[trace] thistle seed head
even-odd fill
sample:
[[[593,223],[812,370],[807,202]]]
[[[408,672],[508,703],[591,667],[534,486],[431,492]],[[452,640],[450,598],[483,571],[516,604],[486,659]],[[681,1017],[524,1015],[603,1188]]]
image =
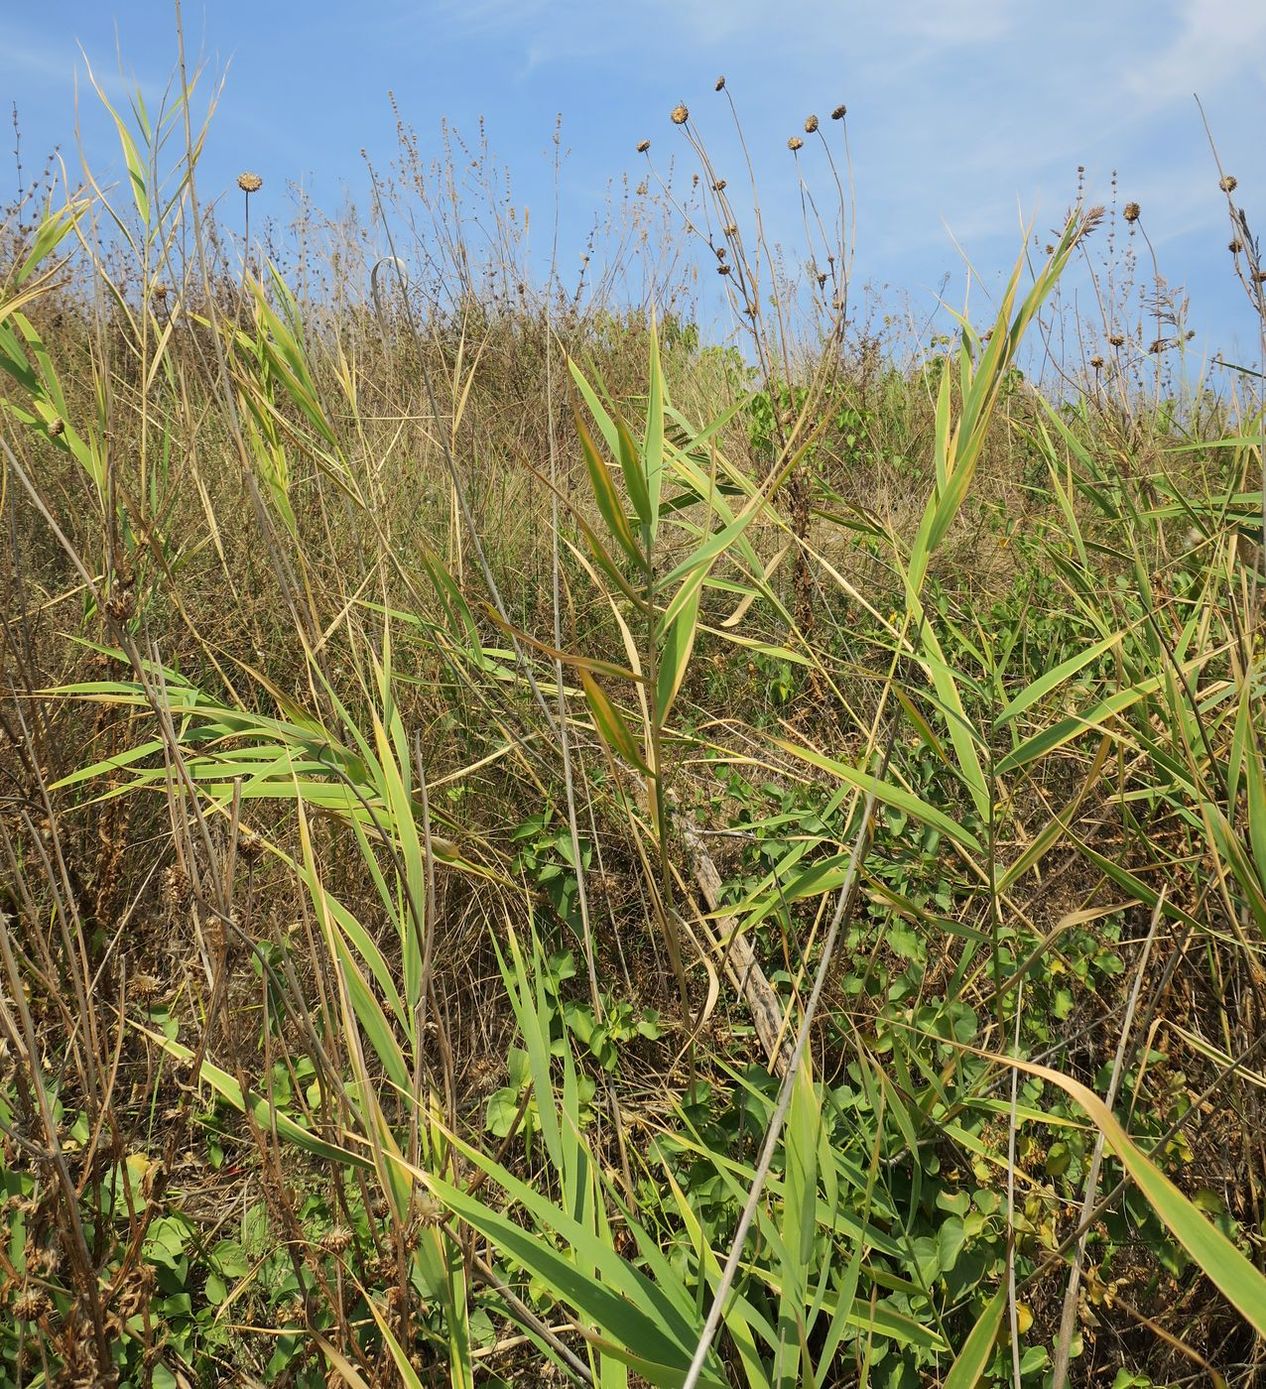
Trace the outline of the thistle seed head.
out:
[[[352,1245],[354,1238],[352,1231],[343,1226],[335,1226],[321,1239],[321,1246],[328,1252],[335,1254],[341,1254]]]
[[[24,1322],[38,1322],[51,1311],[51,1304],[46,1294],[38,1289],[26,1289],[18,1295],[11,1307],[16,1320]]]
[[[841,120],[847,115],[847,108],[845,104],[841,104],[832,110],[831,117],[834,120]]]
[[[671,119],[673,123],[680,126],[686,124],[689,118],[689,113],[688,109],[684,103],[679,103],[670,113]]]
[[[797,136],[793,136],[788,141],[788,148],[794,153],[803,147],[803,140]]]
[[[645,154],[649,149],[651,143],[649,139],[642,139],[636,146],[636,152]]]
[[[1126,222],[1132,224],[1138,221],[1141,215],[1141,208],[1138,202],[1132,201],[1125,204],[1123,211],[1123,217]]]
[[[811,134],[816,132],[819,127],[819,121],[816,114],[810,114],[806,119],[804,123],[804,129],[806,133]]]
[[[1223,192],[1228,193],[1234,192],[1238,185],[1238,181],[1235,176],[1228,174],[1219,179],[1219,187]]]
[[[244,171],[237,177],[237,185],[243,192],[249,195],[260,190],[263,182],[262,177],[251,171]]]

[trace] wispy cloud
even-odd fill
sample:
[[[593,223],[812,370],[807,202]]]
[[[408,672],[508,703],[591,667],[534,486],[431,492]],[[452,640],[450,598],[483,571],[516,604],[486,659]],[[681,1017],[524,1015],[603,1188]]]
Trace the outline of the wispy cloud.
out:
[[[1161,33],[1169,28],[1171,37],[1158,48],[1135,59],[1126,70],[1125,89],[1132,100],[1150,109],[1179,100],[1189,102],[1193,93],[1206,93],[1251,73],[1259,79],[1266,62],[1266,5],[1260,0],[1181,0],[1166,7],[1172,12],[1176,27],[1157,26]]]

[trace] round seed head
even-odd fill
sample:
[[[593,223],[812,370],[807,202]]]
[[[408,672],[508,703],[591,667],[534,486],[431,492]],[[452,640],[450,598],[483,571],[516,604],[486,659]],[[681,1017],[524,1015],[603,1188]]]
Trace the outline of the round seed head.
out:
[[[788,148],[794,153],[803,147],[803,140],[797,136],[793,136],[788,141]]]
[[[730,264],[723,262],[717,265],[717,273],[721,275],[728,275],[732,273],[732,268]]]
[[[1104,358],[1095,354],[1090,360],[1090,366],[1097,372],[1101,370],[1105,365]]]
[[[686,124],[689,118],[689,113],[688,109],[684,103],[679,103],[670,113],[672,122],[678,126]]]
[[[727,181],[724,179],[718,179],[713,185],[713,191],[720,192],[724,191],[727,186]]]
[[[816,132],[819,127],[819,121],[816,114],[810,114],[806,119],[804,123],[804,129],[806,133],[811,134]]]
[[[649,149],[651,143],[649,139],[644,139],[639,141],[636,147],[637,153],[646,153]]]
[[[1228,194],[1234,191],[1238,185],[1238,180],[1232,175],[1226,174],[1219,181],[1219,188]]]
[[[250,171],[244,171],[237,177],[237,186],[248,195],[259,191],[262,186],[263,180],[257,173]]]
[[[847,115],[847,108],[845,104],[841,104],[832,110],[831,117],[834,120],[841,120]]]
[[[159,283],[154,285],[151,292],[154,299],[160,301],[164,301],[167,297],[169,293],[169,287],[163,283]]]
[[[1114,333],[1109,336],[1108,341],[1111,346],[1118,349],[1124,345],[1125,340],[1124,336],[1118,333]]]
[[[1132,224],[1138,221],[1141,215],[1141,208],[1138,202],[1131,201],[1126,204],[1123,210],[1123,216],[1125,221]]]
[[[1235,238],[1227,245],[1232,254],[1239,254],[1244,248],[1243,243],[1239,238]]]
[[[333,1228],[321,1240],[322,1247],[327,1251],[334,1254],[341,1254],[349,1248],[355,1240],[352,1231],[341,1225]]]
[[[24,1289],[13,1302],[12,1311],[16,1320],[24,1322],[37,1322],[47,1315],[52,1308],[47,1295],[38,1289]]]
[[[719,75],[716,80],[714,88],[716,92],[720,92],[724,90],[726,85],[726,79],[724,75]]]

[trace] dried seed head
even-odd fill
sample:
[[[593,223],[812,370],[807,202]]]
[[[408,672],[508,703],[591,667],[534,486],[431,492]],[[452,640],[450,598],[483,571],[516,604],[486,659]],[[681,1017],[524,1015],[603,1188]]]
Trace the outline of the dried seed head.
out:
[[[1238,180],[1232,175],[1227,174],[1220,178],[1219,183],[1219,187],[1223,192],[1230,193],[1234,191],[1238,185]]]
[[[1151,343],[1148,348],[1149,355],[1161,355],[1170,345],[1169,339],[1164,338],[1158,338]]]
[[[416,1218],[424,1228],[433,1228],[443,1223],[445,1219],[445,1208],[431,1197],[423,1196],[418,1199],[415,1205]]]
[[[329,1253],[341,1254],[352,1245],[354,1238],[352,1231],[344,1226],[336,1226],[327,1233],[321,1241],[322,1248]]]
[[[135,595],[131,588],[125,585],[116,588],[111,592],[105,603],[106,614],[116,623],[125,623],[135,614]]]
[[[248,195],[259,191],[262,186],[263,180],[257,173],[250,171],[243,171],[237,178],[238,188]]]
[[[169,293],[169,287],[163,283],[158,283],[153,286],[151,293],[153,298],[161,302],[165,300]]]
[[[1232,254],[1238,254],[1243,251],[1244,247],[1243,243],[1239,238],[1235,238],[1227,245]]]
[[[794,153],[803,147],[803,140],[797,136],[793,136],[788,141],[788,148]]]
[[[1075,240],[1079,242],[1093,233],[1103,221],[1106,215],[1106,209],[1101,205],[1096,205],[1086,210],[1075,233]]]
[[[1124,345],[1125,340],[1124,336],[1118,333],[1114,333],[1108,336],[1108,343],[1114,348],[1119,348]]]
[[[806,133],[811,134],[816,132],[819,127],[819,121],[816,114],[810,114],[806,119],[804,123],[804,129]]]
[[[845,104],[840,104],[831,112],[831,118],[838,121],[844,118],[847,113],[847,108]]]
[[[1252,277],[1253,283],[1260,284],[1266,283],[1266,270],[1258,270],[1253,273]]]
[[[161,988],[161,981],[152,975],[141,973],[131,976],[128,985],[129,989],[134,998],[142,1002],[156,996]]]
[[[713,191],[720,192],[724,191],[727,186],[727,181],[724,179],[718,179],[713,185]]]
[[[689,113],[688,109],[684,103],[679,103],[670,113],[672,122],[678,126],[686,124],[689,118]]]
[[[259,833],[242,824],[239,828],[238,852],[244,861],[249,865],[257,863],[264,854],[264,843]]]
[[[59,416],[48,423],[47,428],[47,432],[49,436],[55,438],[60,436],[65,431],[65,423]]]
[[[1104,358],[1095,354],[1090,360],[1090,366],[1097,372],[1101,370],[1105,365]]]
[[[29,1288],[23,1290],[14,1301],[12,1307],[13,1314],[16,1320],[26,1322],[38,1322],[48,1314],[51,1309],[51,1304],[46,1294],[41,1289]]]
[[[642,139],[636,146],[636,151],[639,153],[646,153],[649,149],[651,143],[649,139]]]
[[[738,229],[736,224],[730,223],[725,226],[724,233],[727,237],[732,237],[737,235]]]
[[[717,271],[719,275],[728,275],[732,273],[732,268],[730,264],[724,262],[717,265]]]
[[[1123,211],[1123,216],[1125,221],[1132,224],[1136,222],[1141,215],[1141,208],[1138,202],[1132,201],[1125,204]]]
[[[726,85],[726,79],[724,75],[719,75],[716,80],[714,88],[716,92],[720,92],[724,90]]]
[[[177,864],[172,864],[163,872],[161,892],[163,903],[167,910],[173,912],[187,908],[192,898],[191,885],[185,872]]]

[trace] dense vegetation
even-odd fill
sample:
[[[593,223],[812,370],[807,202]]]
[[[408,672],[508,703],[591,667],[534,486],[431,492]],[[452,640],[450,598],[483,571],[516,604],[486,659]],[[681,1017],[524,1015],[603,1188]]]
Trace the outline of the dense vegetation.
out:
[[[8,211],[0,288],[4,532],[0,948],[0,1379],[6,1384],[877,1385],[1259,1383],[1263,1363],[1266,1169],[1266,644],[1263,639],[1262,426],[1253,375],[1213,392],[1185,375],[1182,326],[1152,282],[1141,323],[1129,321],[1139,209],[1084,209],[1023,258],[986,321],[913,345],[849,301],[846,178],[794,275],[733,205],[682,107],[672,114],[703,174],[688,206],[647,196],[628,255],[680,266],[649,229],[680,222],[734,308],[738,335],[701,333],[684,277],[640,307],[619,300],[620,267],[573,293],[534,282],[512,217],[474,247],[451,169],[425,170],[407,133],[395,175],[375,178],[376,224],[302,225],[290,265],[199,208],[186,96],[117,116],[126,182],[28,198]],[[1034,382],[1029,340],[1055,341],[1069,265],[1107,289],[1087,354]],[[1260,311],[1261,267],[1245,225],[1235,260]]]

